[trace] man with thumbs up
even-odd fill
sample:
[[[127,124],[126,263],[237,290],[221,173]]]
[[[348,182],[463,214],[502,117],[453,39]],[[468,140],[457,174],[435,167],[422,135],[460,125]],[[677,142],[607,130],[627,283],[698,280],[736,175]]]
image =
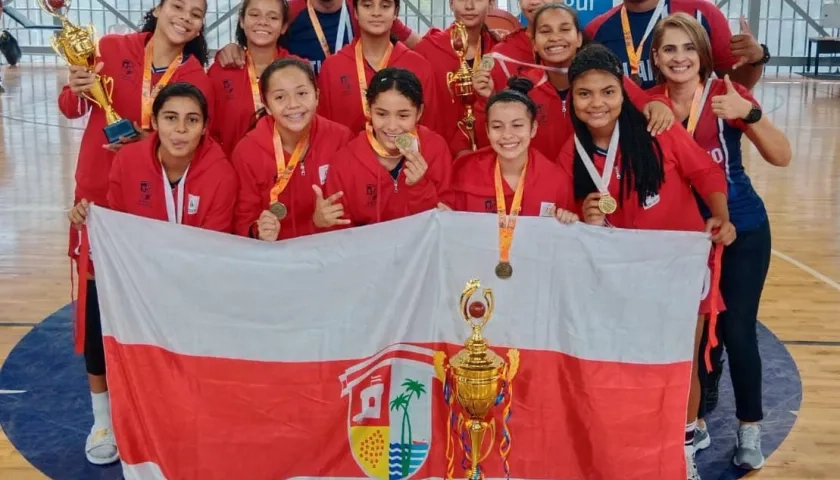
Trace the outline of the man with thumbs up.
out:
[[[585,33],[595,41],[604,45],[615,53],[623,62],[626,74],[635,80],[645,89],[651,88],[656,82],[651,56],[651,46],[652,34],[657,21],[673,13],[684,12],[697,18],[706,30],[710,39],[716,74],[720,77],[730,73],[732,80],[750,89],[757,83],[770,56],[766,46],[759,44],[750,30],[745,18],[741,17],[741,33],[733,36],[727,19],[715,4],[707,0],[626,0],[592,20],[585,28]]]

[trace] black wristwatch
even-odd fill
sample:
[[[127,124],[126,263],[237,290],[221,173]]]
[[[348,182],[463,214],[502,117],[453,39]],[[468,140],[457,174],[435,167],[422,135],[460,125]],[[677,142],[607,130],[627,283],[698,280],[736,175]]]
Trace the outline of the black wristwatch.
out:
[[[762,110],[758,107],[754,105],[747,116],[741,119],[746,125],[753,124],[759,121],[762,117]]]
[[[771,57],[768,47],[764,44],[761,44],[764,54],[761,60],[758,61],[750,64],[750,65],[755,66],[765,65],[766,64],[770,61]]]

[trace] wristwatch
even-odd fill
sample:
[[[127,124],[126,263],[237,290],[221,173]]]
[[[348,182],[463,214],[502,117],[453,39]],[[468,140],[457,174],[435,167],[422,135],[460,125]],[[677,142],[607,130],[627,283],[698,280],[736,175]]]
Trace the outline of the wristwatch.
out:
[[[755,66],[765,65],[766,64],[770,61],[771,57],[768,47],[764,44],[760,44],[763,50],[763,55],[762,59],[756,62],[750,64],[750,65]]]
[[[742,118],[742,120],[746,125],[757,123],[762,117],[762,109],[756,106],[754,104],[752,108],[746,117]]]

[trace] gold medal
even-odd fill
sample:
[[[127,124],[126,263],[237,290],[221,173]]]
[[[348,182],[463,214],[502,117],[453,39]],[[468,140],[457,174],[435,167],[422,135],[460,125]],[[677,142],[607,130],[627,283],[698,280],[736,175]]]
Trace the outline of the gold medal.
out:
[[[601,212],[605,214],[611,214],[615,212],[617,208],[617,203],[615,199],[611,195],[607,194],[602,194],[598,202],[598,207]]]
[[[413,140],[411,136],[407,134],[400,134],[395,138],[395,143],[397,147],[403,150],[409,150],[413,145]]]
[[[508,262],[499,262],[496,267],[495,270],[496,275],[501,279],[509,279],[512,275],[512,265]]]
[[[287,215],[287,210],[286,206],[282,203],[279,202],[275,202],[270,205],[269,211],[276,216],[278,220],[283,220]]]
[[[486,55],[481,58],[480,66],[479,64],[480,69],[486,71],[490,71],[494,68],[495,62],[493,58],[489,55]]]

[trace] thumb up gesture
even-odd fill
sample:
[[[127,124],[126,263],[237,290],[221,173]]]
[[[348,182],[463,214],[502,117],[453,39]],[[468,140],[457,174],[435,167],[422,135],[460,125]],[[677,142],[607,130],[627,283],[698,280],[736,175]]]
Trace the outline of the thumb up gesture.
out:
[[[338,192],[325,199],[321,188],[317,185],[312,186],[316,199],[313,220],[317,228],[329,228],[338,225],[349,225],[352,221],[342,218],[344,214],[343,204],[335,202],[343,196],[343,192]]]
[[[730,50],[732,55],[739,59],[733,67],[733,70],[738,68],[746,64],[758,62],[764,58],[764,50],[753,34],[745,17],[741,14],[740,21],[740,25],[741,33],[732,36],[730,42]]]
[[[726,95],[718,95],[712,98],[712,111],[718,117],[727,120],[741,119],[748,116],[753,107],[751,102],[740,95],[732,83],[728,75],[723,78],[727,88]]]

